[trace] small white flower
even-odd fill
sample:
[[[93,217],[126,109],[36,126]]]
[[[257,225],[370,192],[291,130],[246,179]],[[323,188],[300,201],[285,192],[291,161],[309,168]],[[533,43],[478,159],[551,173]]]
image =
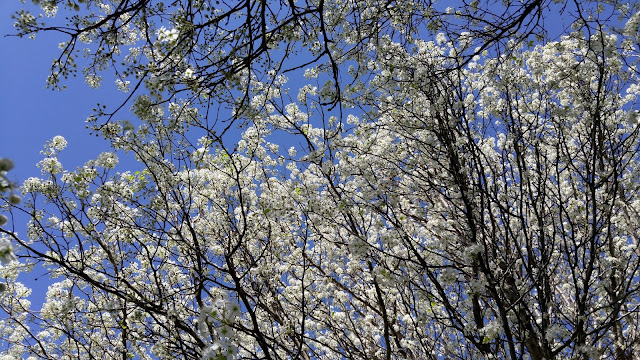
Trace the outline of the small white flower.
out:
[[[195,72],[193,69],[189,68],[185,70],[182,77],[186,80],[191,80],[195,79]]]
[[[309,68],[305,69],[304,77],[307,79],[313,79],[318,77],[318,69],[314,67],[315,68]]]
[[[31,177],[26,180],[25,180],[23,184],[22,189],[23,194],[29,193],[32,192],[38,192],[41,187],[41,180],[35,177]]]
[[[115,167],[118,163],[119,162],[118,158],[114,153],[108,152],[102,152],[98,157],[96,161],[96,166],[101,166],[107,169],[111,169]]]
[[[129,87],[130,81],[123,81],[120,79],[116,79],[115,82],[116,86],[118,89],[119,90],[126,93],[130,91]]]
[[[90,87],[95,89],[101,86],[102,77],[96,74],[87,74],[85,77],[85,81]]]
[[[42,174],[57,174],[61,172],[63,168],[61,163],[59,162],[57,158],[53,157],[48,158],[41,160],[38,165],[41,169]]]
[[[58,135],[54,137],[51,142],[51,147],[56,150],[60,151],[67,147],[67,143],[66,139],[62,136]]]
[[[175,29],[167,30],[164,26],[159,29],[156,32],[159,41],[164,42],[169,42],[167,43],[173,42],[177,40],[179,36],[178,30],[174,28]]]

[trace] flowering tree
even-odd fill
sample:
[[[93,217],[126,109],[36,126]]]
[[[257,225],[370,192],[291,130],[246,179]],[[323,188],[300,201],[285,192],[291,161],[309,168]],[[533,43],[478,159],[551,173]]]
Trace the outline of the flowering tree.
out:
[[[43,10],[53,15],[59,5],[80,11],[66,27],[41,25],[24,11],[16,19],[22,34],[51,28],[71,34],[49,80],[54,86],[73,69],[73,53],[82,41],[90,65],[83,70],[90,85],[98,86],[101,72],[111,67],[137,121],[114,121],[111,110],[99,110],[89,120],[94,130],[110,141],[114,149],[72,171],[57,160],[67,141],[58,135],[44,146],[41,177],[23,183],[24,210],[32,215],[25,239],[1,230],[23,248],[21,263],[8,263],[0,271],[9,283],[0,303],[6,314],[0,326],[6,357],[33,358],[336,359],[473,359],[484,358],[531,359],[603,358],[628,359],[640,356],[640,252],[639,243],[640,142],[636,104],[639,91],[637,66],[639,13],[622,5],[577,4],[574,29],[553,41],[528,43],[529,34],[543,36],[538,23],[553,5],[537,2],[507,8],[497,17],[483,4],[441,11],[429,3],[321,2],[298,3],[178,1],[168,5],[149,1],[41,2]],[[43,265],[54,280],[41,309],[31,309],[28,290],[16,279],[21,270]],[[141,168],[129,172],[118,164],[121,154],[133,155]],[[604,20],[613,14],[625,19],[618,29]],[[312,55],[302,62],[292,56],[307,51]],[[232,124],[240,127],[241,135],[233,140]],[[301,82],[288,86],[287,75]]]

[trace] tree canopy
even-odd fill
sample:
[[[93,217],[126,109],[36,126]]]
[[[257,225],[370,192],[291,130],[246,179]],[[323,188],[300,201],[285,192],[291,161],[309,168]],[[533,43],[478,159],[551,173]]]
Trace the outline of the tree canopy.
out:
[[[272,1],[38,0],[41,16],[24,10],[14,15],[18,36],[54,31],[68,35],[46,83],[63,89],[65,78],[81,73],[92,88],[109,78],[123,94],[120,105],[95,108],[87,127],[110,142],[113,150],[70,170],[57,159],[68,143],[59,135],[44,145],[41,177],[27,179],[22,186],[23,204],[3,204],[31,216],[25,235],[0,229],[3,243],[19,245],[18,260],[3,264],[0,273],[8,282],[1,298],[0,337],[5,358],[100,359],[631,359],[640,356],[640,139],[638,117],[640,34],[640,7],[637,3],[584,1],[463,1],[455,5],[429,1]],[[41,309],[31,308],[28,289],[17,276],[43,266],[53,280]],[[119,165],[119,156],[134,157],[140,168],[132,170]]]

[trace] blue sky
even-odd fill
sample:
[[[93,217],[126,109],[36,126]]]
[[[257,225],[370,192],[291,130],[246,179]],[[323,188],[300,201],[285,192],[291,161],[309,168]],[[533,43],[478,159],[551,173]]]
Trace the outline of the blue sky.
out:
[[[40,13],[28,0],[26,5],[19,0],[0,0],[0,55],[0,99],[0,105],[3,110],[0,116],[0,157],[10,157],[17,166],[9,175],[15,181],[20,183],[29,177],[40,175],[36,165],[41,158],[40,151],[45,142],[56,135],[63,135],[69,143],[68,148],[60,154],[60,159],[67,169],[82,165],[86,161],[109,149],[108,144],[91,135],[85,127],[85,120],[91,113],[97,102],[118,106],[124,98],[123,93],[116,91],[106,72],[102,88],[92,89],[82,80],[82,75],[64,82],[69,88],[64,91],[53,91],[46,88],[46,80],[52,60],[59,55],[58,43],[66,39],[63,35],[51,33],[39,34],[35,40],[6,36],[14,32],[11,14],[23,7],[34,9],[34,13]],[[120,112],[118,119],[129,116],[126,112]],[[290,85],[294,85],[296,79],[291,79]]]
[[[86,85],[81,76],[67,81],[68,89],[64,91],[53,91],[46,88],[46,80],[52,60],[59,54],[58,43],[64,39],[60,35],[49,33],[40,35],[34,40],[5,35],[13,33],[13,21],[10,17],[16,10],[24,6],[19,0],[0,0],[0,79],[0,127],[0,157],[9,157],[15,162],[15,168],[8,173],[10,179],[19,184],[29,177],[40,176],[40,172],[36,165],[41,158],[40,151],[45,142],[57,135],[62,135],[67,139],[69,146],[58,156],[66,168],[74,168],[95,157],[100,153],[109,149],[108,143],[91,135],[85,127],[85,120],[91,113],[97,102],[110,104],[120,100],[120,94],[109,83],[105,82],[105,87],[95,90]],[[34,273],[19,279],[33,289],[33,309],[39,308],[39,300],[43,299],[50,282],[44,274],[44,269],[37,267]],[[14,226],[19,235],[24,236],[27,218],[18,216],[13,223],[6,226]],[[36,282],[35,277],[41,278]]]
[[[62,163],[77,166],[94,156],[107,149],[107,144],[90,135],[86,129],[84,121],[98,101],[109,103],[107,97],[115,94],[107,89],[94,90],[88,87],[80,77],[67,81],[68,89],[64,91],[53,91],[46,88],[46,80],[52,60],[59,54],[57,44],[65,38],[53,33],[41,34],[34,40],[6,35],[14,32],[11,14],[24,5],[19,0],[2,0],[0,4],[0,54],[0,106],[3,110],[0,116],[1,129],[0,134],[0,156],[12,158],[16,166],[9,174],[14,181],[21,182],[28,177],[40,175],[35,165],[41,158],[40,151],[45,142],[56,135],[63,135],[69,142],[69,147],[60,156]]]
[[[68,88],[63,91],[47,89],[46,82],[52,60],[59,56],[60,50],[57,45],[66,39],[64,35],[51,32],[38,34],[34,40],[9,35],[14,33],[12,14],[23,8],[31,9],[35,15],[41,11],[29,1],[25,5],[19,0],[0,0],[0,55],[0,106],[3,110],[0,114],[0,158],[8,157],[15,163],[15,167],[7,176],[18,185],[30,177],[40,177],[41,173],[36,165],[43,157],[40,153],[45,142],[60,134],[68,140],[68,147],[57,156],[66,170],[71,170],[98,156],[101,152],[111,150],[107,141],[90,134],[84,123],[97,103],[106,104],[111,109],[121,104],[127,95],[117,90],[107,71],[104,75],[104,80],[100,88],[92,89],[84,81],[82,74],[62,82]],[[38,309],[51,282],[42,267],[37,267],[32,274],[24,275],[19,279],[33,290],[32,309]],[[4,227],[17,232],[19,236],[25,237],[28,218],[17,213],[16,218]],[[115,119],[132,119],[125,107],[118,114]],[[126,171],[128,166],[136,168],[135,163],[121,163],[117,171]],[[232,131],[231,137],[239,135]]]

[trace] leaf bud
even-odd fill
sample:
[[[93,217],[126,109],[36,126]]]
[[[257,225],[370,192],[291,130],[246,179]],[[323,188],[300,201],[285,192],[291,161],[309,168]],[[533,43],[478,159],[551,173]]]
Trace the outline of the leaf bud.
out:
[[[14,205],[16,205],[20,203],[21,202],[21,198],[18,196],[14,194],[12,194],[9,198],[9,202]]]
[[[0,215],[0,226],[1,226],[5,225],[8,221],[7,217],[3,215]]]
[[[7,158],[2,158],[4,159],[0,159],[0,171],[8,171],[12,169],[13,169],[14,165],[13,161],[11,159]]]

